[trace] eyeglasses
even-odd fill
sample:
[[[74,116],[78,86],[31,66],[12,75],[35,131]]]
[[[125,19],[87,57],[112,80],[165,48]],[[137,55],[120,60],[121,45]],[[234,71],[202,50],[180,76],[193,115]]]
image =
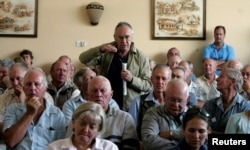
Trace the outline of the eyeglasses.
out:
[[[242,72],[242,76],[244,77],[245,76],[249,77],[250,76],[250,72]]]
[[[181,104],[179,103],[182,103],[186,101],[182,99],[178,99],[169,98],[167,99],[170,103],[174,104],[177,103]]]
[[[188,116],[201,115],[208,118],[210,116],[208,112],[207,111],[196,106],[197,107],[193,106],[195,107],[190,107],[186,113],[186,116]]]
[[[125,40],[123,39],[127,40],[131,40],[133,36],[134,35],[126,35],[124,36],[114,35],[121,40]]]

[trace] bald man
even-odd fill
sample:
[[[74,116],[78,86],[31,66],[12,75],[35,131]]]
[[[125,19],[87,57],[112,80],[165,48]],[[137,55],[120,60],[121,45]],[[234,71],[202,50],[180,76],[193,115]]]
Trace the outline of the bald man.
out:
[[[168,84],[165,93],[166,97],[165,98],[165,104],[150,108],[146,113],[143,119],[141,132],[142,136],[143,145],[149,150],[164,150],[173,148],[179,141],[182,137],[181,133],[182,117],[184,116],[189,95],[189,91],[187,83],[182,79],[172,79]]]

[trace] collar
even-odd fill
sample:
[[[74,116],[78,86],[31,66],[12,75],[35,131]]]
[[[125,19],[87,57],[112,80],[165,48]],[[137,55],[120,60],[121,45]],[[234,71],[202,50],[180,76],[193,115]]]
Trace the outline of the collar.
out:
[[[151,101],[155,103],[160,104],[154,95],[153,90],[151,90],[148,94],[148,95],[145,99],[145,101]]]
[[[116,109],[109,106],[108,110],[106,114],[107,119],[108,117],[117,115],[117,111],[119,110],[116,110]]]
[[[208,80],[205,75],[206,74],[203,74],[202,79],[206,81]],[[215,72],[215,79],[219,78],[218,77],[218,76]]]
[[[223,45],[220,49],[217,49],[217,45],[216,47],[215,43],[213,43],[212,46],[214,49],[219,50],[226,48],[226,44],[224,42]]]
[[[228,110],[233,106],[237,104],[238,102],[238,104],[242,102],[243,99],[239,98],[241,97],[239,93],[237,91],[236,94],[233,99],[233,100],[230,105],[227,109]],[[222,97],[219,97],[218,102],[217,100],[216,105],[222,108],[224,108],[223,105]]]
[[[81,93],[73,99],[75,102],[79,102],[78,101],[83,103],[88,101],[82,97]]]

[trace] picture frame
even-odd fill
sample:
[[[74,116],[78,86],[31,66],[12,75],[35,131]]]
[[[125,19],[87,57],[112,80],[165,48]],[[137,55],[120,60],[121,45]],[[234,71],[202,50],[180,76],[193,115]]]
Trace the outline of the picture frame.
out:
[[[152,39],[159,39],[180,40],[206,40],[206,0],[152,0]]]
[[[34,38],[37,37],[38,8],[38,0],[0,0],[0,37],[30,37]]]

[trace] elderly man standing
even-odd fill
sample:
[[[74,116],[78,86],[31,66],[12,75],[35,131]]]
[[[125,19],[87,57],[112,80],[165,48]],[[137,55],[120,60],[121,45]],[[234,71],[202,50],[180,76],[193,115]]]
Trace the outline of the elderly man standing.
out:
[[[58,60],[59,61],[54,62],[51,67],[50,72],[52,79],[53,80],[49,83],[47,91],[48,91],[53,98],[54,100],[55,105],[61,109],[62,109],[64,103],[69,99],[70,99],[74,98],[79,95],[80,92],[76,86],[69,80],[68,79],[68,67],[66,63]]]
[[[187,83],[182,79],[172,79],[168,84],[165,93],[165,104],[150,108],[146,113],[143,119],[141,132],[142,134],[143,145],[145,150],[165,150],[173,148],[178,142],[182,137],[180,128],[182,124],[182,119],[185,113],[186,107],[188,100],[189,92]]]
[[[151,78],[151,81],[153,86],[153,90],[152,90],[148,93],[138,96],[134,99],[130,107],[129,112],[133,118],[137,127],[137,132],[140,139],[141,141],[141,129],[142,121],[143,117],[146,112],[150,107],[157,106],[161,104],[164,104],[165,94],[166,87],[168,83],[171,79],[171,70],[168,66],[164,65],[156,65],[153,70]]]
[[[57,108],[49,103],[44,97],[46,91],[47,85],[46,77],[44,73],[41,69],[35,69],[28,71],[24,77],[24,91],[27,98],[26,99],[25,103],[19,103],[11,104],[6,110],[6,114],[4,120],[4,137],[7,147],[18,150],[22,149],[43,150],[46,148],[49,143],[58,139],[64,138],[66,129],[64,117],[62,112]]]
[[[131,104],[133,98],[141,94],[147,92],[151,88],[150,77],[151,73],[149,65],[149,61],[147,57],[140,51],[136,48],[133,42],[133,38],[134,34],[132,27],[129,23],[125,22],[121,22],[117,24],[115,29],[114,36],[115,41],[111,43],[105,44],[91,49],[86,52],[82,53],[79,58],[81,62],[89,66],[93,66],[100,65],[101,71],[100,69],[100,74],[106,77],[110,80],[112,88],[114,91],[113,97],[117,102],[120,108],[128,112],[129,107]],[[100,56],[95,58],[96,59],[91,60],[88,58],[93,58],[94,54],[98,54],[102,53]],[[123,69],[123,64],[127,62],[127,69]],[[124,88],[123,87],[127,88],[127,94],[123,92]],[[123,86],[123,81],[126,81],[126,86]]]
[[[226,126],[228,120],[231,115],[249,110],[250,110],[250,102],[239,94],[241,90],[243,82],[243,79],[241,74],[238,70],[231,68],[224,68],[221,73],[221,74],[217,79],[217,90],[221,92],[221,96],[217,98],[208,101],[204,104],[203,108],[210,114],[211,124],[212,133],[218,134],[220,133],[224,133]]]

